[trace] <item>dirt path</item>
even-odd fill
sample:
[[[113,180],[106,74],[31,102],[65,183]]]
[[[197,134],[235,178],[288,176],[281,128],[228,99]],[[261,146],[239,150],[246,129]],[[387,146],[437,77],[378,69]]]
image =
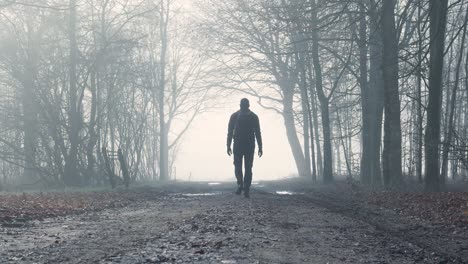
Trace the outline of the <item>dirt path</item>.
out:
[[[250,200],[232,194],[230,185],[221,185],[213,187],[200,186],[168,193],[155,192],[151,200],[117,209],[72,216],[33,221],[26,228],[0,228],[0,263],[212,263],[416,263],[462,263],[462,260],[446,260],[439,254],[424,246],[366,220],[349,214],[303,195],[278,195],[265,188],[253,189]]]

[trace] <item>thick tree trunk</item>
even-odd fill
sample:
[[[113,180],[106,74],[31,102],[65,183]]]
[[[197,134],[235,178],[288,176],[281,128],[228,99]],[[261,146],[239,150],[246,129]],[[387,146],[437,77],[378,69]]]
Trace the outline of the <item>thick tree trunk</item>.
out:
[[[300,176],[305,176],[311,174],[307,174],[305,158],[304,157],[299,139],[297,135],[296,127],[294,118],[293,101],[293,94],[291,93],[289,94],[285,94],[283,100],[283,117],[285,125],[287,136],[288,141],[290,145],[297,169]]]
[[[395,0],[388,0],[383,2],[381,22],[382,20],[383,58],[383,64],[382,64],[384,84],[384,109],[385,113],[384,132],[383,167],[383,174],[384,184],[387,186],[400,184],[402,179],[401,125],[400,120],[400,106],[398,76],[398,46],[397,35],[395,25]]]
[[[369,7],[369,22],[366,21],[364,6],[360,6],[359,41],[360,82],[361,92],[362,122],[362,134],[361,139],[362,153],[360,165],[361,165],[361,180],[364,184],[381,185],[381,166],[380,162],[381,138],[383,107],[383,77],[381,68],[382,62],[382,51],[381,28],[379,25],[380,16],[377,10],[377,4],[372,0]],[[367,22],[370,26],[369,35],[369,41],[366,40],[367,32]],[[369,74],[367,74],[367,65],[369,61]],[[370,60],[367,58],[369,50]]]
[[[318,95],[322,117],[323,141],[323,179],[324,183],[328,183],[333,182],[333,171],[332,167],[333,161],[332,154],[330,122],[329,111],[329,99],[325,95],[323,88],[322,75],[322,71],[320,63],[319,52],[317,25],[317,15],[316,0],[311,0],[312,8],[312,23],[314,27],[312,31],[312,59],[314,67],[315,77],[315,87]]]
[[[426,177],[425,185],[427,191],[440,191],[441,186],[439,171],[439,158],[440,128],[442,88],[442,80],[444,52],[445,33],[446,25],[448,0],[442,0],[438,1],[430,1],[429,13],[430,23],[430,51],[429,96],[427,110],[427,121],[425,137],[425,151],[426,157],[425,161]]]

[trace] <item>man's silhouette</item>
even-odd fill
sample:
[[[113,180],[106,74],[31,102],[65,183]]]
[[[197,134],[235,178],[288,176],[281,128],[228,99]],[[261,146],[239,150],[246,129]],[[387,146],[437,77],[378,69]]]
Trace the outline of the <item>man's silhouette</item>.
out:
[[[261,132],[259,123],[259,119],[256,114],[249,110],[250,105],[248,99],[243,98],[240,103],[240,110],[232,114],[229,121],[227,140],[227,154],[230,156],[233,152],[234,156],[235,175],[237,179],[238,188],[235,193],[240,195],[244,190],[244,195],[247,199],[249,196],[249,191],[252,179],[252,170],[255,148],[255,138],[256,138],[259,150],[258,154],[260,158],[263,154]],[[243,160],[245,165],[245,178],[243,174],[242,166]],[[234,138],[234,147],[232,152],[231,148],[231,143]]]

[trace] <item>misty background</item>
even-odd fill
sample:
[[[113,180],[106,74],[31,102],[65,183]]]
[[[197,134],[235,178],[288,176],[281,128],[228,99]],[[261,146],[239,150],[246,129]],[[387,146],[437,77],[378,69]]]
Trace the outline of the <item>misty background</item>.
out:
[[[260,160],[256,154],[254,160],[253,180],[274,180],[298,175],[285,134],[284,122],[278,114],[267,110],[257,104],[255,99],[246,95],[236,94],[225,100],[222,107],[218,107],[200,115],[187,133],[175,165],[177,178],[183,180],[224,181],[235,181],[233,161],[233,156],[229,157],[226,152],[227,125],[231,114],[239,109],[240,99],[247,97],[251,102],[251,110],[259,115],[264,145],[264,155]],[[186,0],[181,0],[180,3],[185,15],[197,17],[201,15],[200,10],[203,6],[202,1]]]
[[[204,0],[0,0],[0,7],[0,174],[0,188],[72,187],[129,185],[136,182],[179,180],[234,181],[232,159],[226,155],[226,137],[228,117],[239,108],[239,100],[246,96],[251,102],[252,110],[259,115],[265,143],[265,156],[254,161],[254,180],[273,179],[296,176],[318,183],[330,183],[342,178],[375,186],[401,186],[412,181],[433,191],[442,190],[446,183],[465,182],[468,177],[468,110],[467,1],[389,1],[367,0],[330,1]]]
[[[226,153],[227,124],[232,113],[238,110],[241,96],[233,96],[232,101],[227,102],[224,107],[201,115],[195,122],[182,143],[183,147],[176,161],[177,179],[188,180],[191,172],[192,174],[192,180],[227,181],[234,181],[234,167],[232,163],[233,156],[229,157]],[[280,117],[275,113],[264,109],[256,104],[255,101],[251,101],[251,110],[259,115],[264,145],[264,154],[260,159],[256,154],[254,159],[253,180],[274,180],[292,176],[297,176],[297,174],[284,130],[284,125]]]

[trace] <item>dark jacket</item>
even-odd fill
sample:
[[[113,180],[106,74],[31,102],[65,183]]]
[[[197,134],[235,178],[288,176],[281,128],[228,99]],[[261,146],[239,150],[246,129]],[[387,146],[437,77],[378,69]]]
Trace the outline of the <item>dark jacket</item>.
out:
[[[259,120],[258,116],[250,110],[239,110],[231,115],[228,126],[227,145],[229,148],[233,139],[234,139],[234,152],[254,152],[255,148],[255,138],[256,138],[259,149],[262,149],[262,140],[260,127]]]

